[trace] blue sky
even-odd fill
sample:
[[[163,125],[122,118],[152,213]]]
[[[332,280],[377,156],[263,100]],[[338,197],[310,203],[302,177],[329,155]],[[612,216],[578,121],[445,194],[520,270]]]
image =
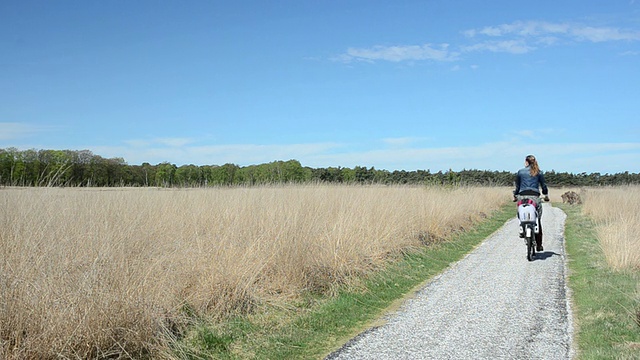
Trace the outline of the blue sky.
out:
[[[122,157],[130,164],[170,162],[175,164],[218,165],[233,163],[243,166],[293,158],[310,167],[364,166],[390,170],[518,170],[527,154],[536,154],[543,170],[613,173],[640,169],[640,0],[513,1],[453,0],[389,1],[364,0],[216,1],[51,1],[7,0],[0,2],[0,148],[89,150],[104,157]]]

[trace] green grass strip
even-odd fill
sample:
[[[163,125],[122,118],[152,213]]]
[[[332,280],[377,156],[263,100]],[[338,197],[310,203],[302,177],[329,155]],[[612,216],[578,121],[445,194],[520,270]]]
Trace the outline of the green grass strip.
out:
[[[566,248],[569,260],[569,275],[568,284],[572,291],[573,314],[576,325],[575,336],[579,359],[640,359],[640,290],[639,285],[640,273],[631,271],[614,271],[608,267],[595,232],[595,225],[589,218],[582,214],[580,206],[558,205],[567,215],[565,230]]]
[[[190,359],[209,358],[238,359],[242,358],[263,359],[321,359],[360,332],[373,325],[375,320],[401,302],[404,297],[412,294],[420,286],[468,253],[511,218],[515,216],[513,204],[509,203],[500,210],[477,225],[474,229],[457,235],[451,240],[441,244],[431,246],[419,252],[409,254],[376,273],[364,282],[364,290],[340,292],[337,296],[329,298],[310,294],[298,304],[291,304],[291,308],[285,309],[274,307],[266,309],[258,314],[234,319],[223,324],[209,324],[198,327],[188,341],[180,345],[177,356]]]

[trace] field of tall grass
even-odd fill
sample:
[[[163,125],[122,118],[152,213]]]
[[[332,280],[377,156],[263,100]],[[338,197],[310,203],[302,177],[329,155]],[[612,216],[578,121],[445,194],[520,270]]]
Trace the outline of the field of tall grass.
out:
[[[640,242],[635,230],[640,227],[640,186],[619,186],[615,187],[592,187],[579,190],[573,189],[580,194],[583,203],[580,207],[565,205],[561,206],[568,215],[565,229],[566,247],[569,259],[569,276],[568,283],[572,291],[572,298],[575,327],[575,340],[578,347],[577,358],[592,359],[638,359],[640,354]]]
[[[510,188],[443,188],[380,186],[291,185],[242,188],[182,189],[0,188],[0,359],[21,359],[129,357],[172,358],[171,345],[190,325],[194,318],[218,319],[259,309],[262,303],[284,303],[307,292],[331,294],[339,287],[358,287],[358,277],[374,271],[390,259],[419,247],[446,239],[452,233],[468,228],[509,200]]]
[[[640,229],[640,186],[623,186],[619,187],[590,188],[580,192],[584,204],[583,209],[584,213],[594,220],[597,225],[596,229],[599,242],[608,263],[613,269],[622,270],[640,270],[640,237],[637,230]]]

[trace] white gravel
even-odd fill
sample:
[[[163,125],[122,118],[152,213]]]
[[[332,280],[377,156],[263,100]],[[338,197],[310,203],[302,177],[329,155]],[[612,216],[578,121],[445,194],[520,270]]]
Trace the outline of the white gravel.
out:
[[[367,330],[330,355],[325,359],[571,359],[574,355],[572,344],[572,318],[565,278],[566,264],[564,241],[564,224],[566,216],[561,210],[543,203],[544,250],[531,262],[527,261],[524,241],[518,237],[514,205],[514,217],[472,252],[430,282],[396,312],[387,316],[385,325]]]

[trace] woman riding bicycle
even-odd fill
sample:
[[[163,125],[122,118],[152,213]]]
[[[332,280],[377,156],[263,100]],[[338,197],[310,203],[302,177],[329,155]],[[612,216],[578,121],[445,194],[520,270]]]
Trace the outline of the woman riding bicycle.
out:
[[[541,222],[542,210],[542,203],[540,200],[540,187],[542,190],[542,194],[545,195],[544,200],[549,202],[548,193],[548,189],[542,172],[540,169],[536,159],[533,155],[528,155],[525,159],[525,167],[519,170],[516,176],[514,195],[514,201],[527,199],[531,199],[536,203],[539,222],[539,231],[536,235],[536,251],[540,252],[543,251],[542,240],[542,226]]]

